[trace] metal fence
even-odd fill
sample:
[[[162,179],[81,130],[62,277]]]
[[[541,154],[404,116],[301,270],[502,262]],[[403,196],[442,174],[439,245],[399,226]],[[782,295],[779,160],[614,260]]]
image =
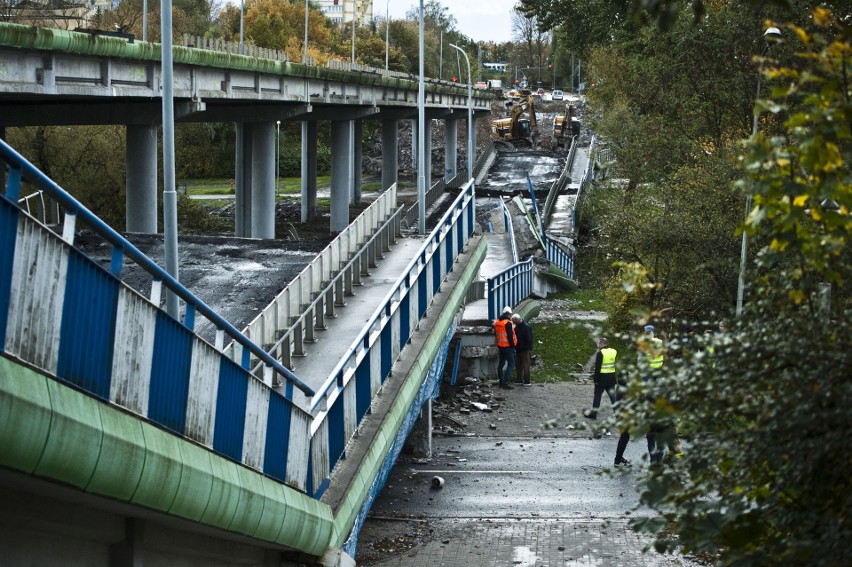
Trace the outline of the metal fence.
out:
[[[488,279],[487,283],[488,291],[488,315],[490,320],[495,320],[503,306],[515,306],[532,293],[533,289],[534,265],[532,257],[523,262],[517,263]]]
[[[552,185],[548,193],[543,211],[543,223],[547,226],[551,217],[559,194],[571,180],[571,171],[576,153],[577,143],[576,135],[572,140],[570,148],[565,165],[559,177]]]
[[[402,209],[397,206],[397,187],[395,183],[369,206],[345,229],[307,266],[274,299],[242,332],[253,341],[262,345],[287,367],[292,369],[291,356],[304,356],[304,342],[313,342],[315,330],[325,328],[325,317],[335,317],[335,307],[343,305],[345,296],[353,294],[352,287],[361,283],[361,277],[366,276],[369,268],[375,267],[377,257],[388,250],[399,234]],[[243,355],[240,343],[232,343],[225,351],[233,360],[240,360]],[[255,371],[262,361],[254,360]]]
[[[223,456],[300,490],[306,489],[308,469],[307,441],[312,416],[293,403],[294,386],[310,396],[315,392],[259,346],[244,335],[0,139],[0,158],[8,165],[6,191],[0,198],[0,347],[6,355],[32,365],[104,402],[120,407]],[[17,204],[23,181],[31,183],[58,202],[65,212],[61,237],[20,209]],[[113,246],[108,268],[84,256],[74,246],[76,222],[84,223]],[[140,295],[121,281],[123,264],[130,259],[151,275],[151,298]],[[176,320],[158,307],[164,286],[183,301],[184,319]],[[215,347],[193,333],[196,316],[206,317],[218,330]],[[242,346],[243,352],[239,365],[220,352],[226,334]],[[249,372],[250,355],[263,362],[262,381]],[[279,376],[287,380],[282,394],[269,387]]]
[[[311,467],[308,492],[318,498],[327,487],[331,472],[343,454],[347,443],[371,405],[373,399],[389,376],[394,362],[424,315],[447,274],[453,270],[455,261],[474,231],[474,184],[469,182],[442,217],[379,307],[365,325],[312,400],[311,413],[316,416],[311,426]]]
[[[549,238],[546,242],[546,254],[548,261],[558,266],[569,278],[574,279],[574,255],[572,251],[566,250],[557,242]]]

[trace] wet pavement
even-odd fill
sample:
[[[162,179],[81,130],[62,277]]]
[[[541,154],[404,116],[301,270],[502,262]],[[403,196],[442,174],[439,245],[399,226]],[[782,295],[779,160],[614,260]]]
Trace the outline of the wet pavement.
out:
[[[577,382],[540,384],[508,391],[499,390],[490,383],[471,382],[460,389],[475,389],[492,394],[488,411],[462,412],[458,390],[445,389],[435,411],[432,459],[401,456],[373,507],[359,538],[358,565],[390,566],[520,566],[531,567],[562,566],[696,566],[690,558],[660,555],[649,549],[651,537],[634,532],[629,524],[630,517],[652,513],[640,507],[635,482],[646,465],[645,438],[633,439],[624,455],[634,464],[629,468],[614,468],[613,462],[618,433],[606,434],[606,420],[613,415],[611,405],[605,400],[597,421],[590,422],[579,416],[591,404],[592,383],[582,376]],[[432,477],[443,478],[443,488],[432,488]]]

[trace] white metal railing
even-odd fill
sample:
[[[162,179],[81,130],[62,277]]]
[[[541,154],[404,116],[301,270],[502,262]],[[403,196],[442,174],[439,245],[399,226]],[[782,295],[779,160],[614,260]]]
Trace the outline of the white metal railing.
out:
[[[312,483],[309,493],[318,497],[326,487],[332,470],[344,453],[347,442],[354,434],[360,421],[370,408],[373,399],[389,376],[393,364],[417,327],[446,276],[454,267],[457,258],[464,248],[474,229],[474,194],[473,183],[469,182],[450,206],[374,313],[312,399],[310,411],[316,416],[311,427],[311,454],[312,472],[309,479]]]
[[[519,258],[517,248],[513,223],[511,215],[505,203],[501,199],[501,205],[504,221],[504,228],[505,232],[509,237],[513,263],[517,263]]]
[[[342,302],[342,293],[350,293],[353,282],[357,285],[361,276],[368,268],[368,262],[374,266],[376,257],[381,251],[377,247],[387,248],[399,232],[399,219],[397,201],[397,185],[393,184],[349,225],[264,308],[258,316],[248,324],[243,333],[255,342],[279,353],[276,358],[289,367],[291,354],[303,355],[303,341],[313,341],[315,325],[322,329],[324,316],[334,316],[335,301],[325,301],[325,297],[334,297],[338,303]],[[225,352],[230,354],[234,360],[239,360],[240,349],[232,343]],[[352,272],[352,258],[361,258],[363,253],[368,258]],[[328,290],[333,283],[338,289]]]
[[[559,177],[552,185],[547,196],[543,212],[543,221],[546,227],[549,222],[553,212],[559,194],[571,180],[571,171],[576,154],[577,142],[577,136],[572,137],[571,146],[563,169]]]
[[[241,51],[239,42],[227,41],[222,38],[213,38],[200,36],[189,34],[183,34],[182,38],[183,46],[207,50],[224,52],[232,54],[237,54],[264,59],[275,60],[285,62],[289,60],[286,51],[259,47],[255,45],[243,43]],[[313,64],[316,64],[315,58],[313,58]]]

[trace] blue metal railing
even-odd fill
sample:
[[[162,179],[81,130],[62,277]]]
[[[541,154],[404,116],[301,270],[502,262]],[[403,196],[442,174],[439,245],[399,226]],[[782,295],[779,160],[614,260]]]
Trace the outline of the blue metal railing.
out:
[[[270,369],[284,377],[287,381],[309,395],[314,395],[313,390],[305,384],[292,372],[253,342],[118,233],[19,154],[4,141],[0,139],[0,156],[8,164],[10,172],[5,196],[13,203],[19,199],[20,185],[22,178],[32,183],[60,205],[65,210],[66,220],[63,237],[69,244],[73,244],[73,233],[77,218],[113,245],[112,268],[113,275],[118,276],[125,256],[131,259],[151,275],[153,283],[159,282],[184,301],[186,306],[184,324],[189,330],[193,330],[195,312],[200,313],[216,326],[217,331],[223,331],[244,347],[247,351],[261,359]],[[152,284],[152,293],[158,293],[161,287]]]
[[[548,239],[546,243],[546,253],[548,261],[558,266],[569,278],[574,279],[574,261],[573,252],[567,251],[558,243],[550,239]]]
[[[8,165],[6,191],[0,198],[0,351],[34,366],[100,400],[126,409],[159,426],[292,487],[305,491],[308,471],[308,443],[311,415],[293,402],[293,386],[312,396],[313,390],[214,311],[0,139],[0,156]],[[66,212],[61,237],[20,210],[17,204],[23,180],[31,183],[57,201]],[[73,247],[77,219],[96,231],[114,247],[108,271]],[[153,276],[150,301],[122,283],[119,277],[126,257],[131,259]],[[158,308],[164,285],[185,302],[185,314],[182,323]],[[215,348],[192,332],[197,313],[206,317],[219,329]],[[241,366],[221,353],[223,334],[227,333],[244,347]],[[263,381],[249,372],[250,354],[264,361]],[[270,387],[276,372],[287,380],[283,395]]]
[[[390,291],[313,398],[310,410],[316,416],[311,427],[311,485],[308,492],[318,498],[327,486],[330,474],[338,460],[343,456],[346,445],[369,408],[373,398],[389,376],[392,365],[416,328],[431,302],[474,230],[474,184],[469,181],[433,230]]]
[[[488,316],[491,321],[496,320],[498,314],[503,306],[515,306],[532,293],[534,270],[533,257],[523,262],[517,263],[488,279],[487,283],[488,289]]]

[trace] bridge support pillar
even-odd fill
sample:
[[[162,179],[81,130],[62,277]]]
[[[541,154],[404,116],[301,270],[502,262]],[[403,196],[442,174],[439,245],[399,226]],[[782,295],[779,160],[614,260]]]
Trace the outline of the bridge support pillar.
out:
[[[246,165],[251,163],[251,125],[244,123],[236,123],[235,154],[235,237],[251,237],[251,168]]]
[[[158,130],[156,125],[126,125],[126,232],[157,234],[157,182],[158,178],[157,157],[157,142]]]
[[[352,204],[360,204],[362,195],[362,171],[363,149],[362,139],[363,129],[363,120],[355,120],[353,123],[353,170],[352,172],[353,186]]]
[[[235,235],[239,237],[256,238],[275,238],[275,128],[273,123],[237,123],[235,177],[236,184],[235,223]]]
[[[447,119],[445,122],[445,165],[444,170],[445,174],[444,179],[448,182],[458,174],[457,162],[458,162],[457,148],[458,132],[458,119]]]
[[[251,238],[275,239],[275,124],[270,122],[252,124],[252,141],[251,164],[252,171],[251,226]]]
[[[353,121],[333,121],[331,129],[331,201],[330,232],[337,233],[342,231],[349,225],[349,208],[352,178],[352,159],[353,155],[352,140]]]
[[[432,121],[428,119],[425,120],[424,145],[424,155],[425,161],[424,165],[426,186],[425,185],[426,192],[432,187],[432,178],[431,174],[432,170],[432,145],[431,141],[432,131]]]
[[[386,190],[391,186],[398,181],[398,120],[386,119],[382,123],[382,191]]]
[[[317,142],[317,121],[304,121],[302,127],[301,200],[301,223],[317,217],[317,160],[316,156]]]

